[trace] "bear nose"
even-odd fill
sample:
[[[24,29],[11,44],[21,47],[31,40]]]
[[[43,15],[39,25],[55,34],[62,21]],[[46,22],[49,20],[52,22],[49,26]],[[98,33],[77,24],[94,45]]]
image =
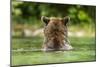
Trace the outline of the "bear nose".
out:
[[[59,28],[58,24],[55,24],[53,28],[56,32]]]
[[[56,24],[55,22],[55,26],[58,26],[57,22]]]
[[[53,23],[55,24],[53,25],[58,26],[58,23],[56,22]]]

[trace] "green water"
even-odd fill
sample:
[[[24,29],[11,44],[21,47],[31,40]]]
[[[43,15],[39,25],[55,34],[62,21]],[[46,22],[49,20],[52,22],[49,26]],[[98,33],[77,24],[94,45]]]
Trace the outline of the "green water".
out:
[[[74,50],[68,51],[62,51],[50,52],[34,51],[21,51],[23,52],[17,51],[12,51],[12,56],[11,58],[12,66],[17,65],[27,65],[34,64],[32,65],[37,64],[41,64],[56,63],[74,62],[89,61],[94,61],[96,60],[95,47],[96,47],[95,42],[95,38],[93,37],[88,37],[78,38],[72,37],[74,38],[69,38],[71,42],[71,44],[74,48]],[[35,38],[35,39],[39,39],[35,41],[34,39],[34,38],[13,38],[12,43],[12,50],[23,48],[24,49],[28,49],[32,47],[34,48],[38,48],[39,49],[41,45],[38,44],[42,44],[43,41],[42,38]],[[31,45],[34,44],[36,45]],[[39,42],[36,42],[37,41]]]

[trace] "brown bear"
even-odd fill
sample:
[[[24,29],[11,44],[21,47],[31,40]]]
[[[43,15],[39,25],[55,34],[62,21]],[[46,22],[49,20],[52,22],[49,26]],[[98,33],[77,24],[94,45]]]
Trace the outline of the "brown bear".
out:
[[[44,29],[44,33],[45,39],[44,37],[43,51],[52,51],[67,50],[71,50],[72,48],[73,47],[69,44],[68,37],[68,33],[67,26],[70,19],[68,16],[67,16],[63,18],[56,17],[52,17],[48,18],[49,17],[42,16],[41,19],[43,23],[44,21],[45,25]]]

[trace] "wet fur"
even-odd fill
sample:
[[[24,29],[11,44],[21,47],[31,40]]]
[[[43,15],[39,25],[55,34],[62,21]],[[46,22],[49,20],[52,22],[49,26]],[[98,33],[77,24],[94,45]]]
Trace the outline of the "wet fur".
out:
[[[52,51],[65,50],[69,50],[69,46],[71,50],[72,49],[71,44],[70,46],[67,38],[68,38],[67,34],[68,36],[67,25],[65,25],[64,20],[65,19],[61,18],[52,17],[48,19],[47,20],[48,20],[47,23],[46,21],[43,22],[46,22],[46,23],[44,24],[46,24],[44,28],[44,32],[45,38],[43,48],[44,51]],[[46,20],[45,18],[44,19]]]

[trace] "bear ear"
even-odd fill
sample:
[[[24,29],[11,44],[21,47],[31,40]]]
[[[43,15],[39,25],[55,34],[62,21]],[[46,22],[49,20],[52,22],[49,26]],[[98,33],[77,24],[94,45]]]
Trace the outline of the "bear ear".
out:
[[[48,17],[42,16],[41,19],[41,21],[45,23],[47,25],[50,19]]]
[[[70,18],[71,17],[67,16],[63,18],[64,25],[67,25],[65,24],[69,23],[70,19]]]

